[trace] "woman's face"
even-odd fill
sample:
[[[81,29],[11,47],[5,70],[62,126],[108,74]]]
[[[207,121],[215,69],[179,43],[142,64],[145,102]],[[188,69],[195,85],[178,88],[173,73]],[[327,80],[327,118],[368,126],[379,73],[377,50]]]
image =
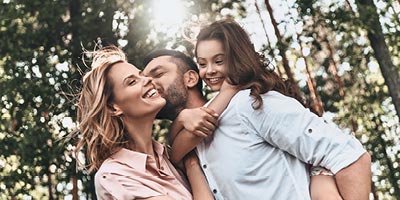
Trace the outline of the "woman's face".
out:
[[[161,97],[157,91],[152,83],[150,78],[142,76],[140,71],[134,66],[126,62],[121,62],[113,65],[110,70],[108,76],[109,80],[111,80],[113,87],[113,97],[110,102],[114,110],[113,111],[116,115],[120,115],[129,118],[142,118],[148,115],[155,115],[165,104],[165,99]]]
[[[200,41],[197,45],[197,62],[199,66],[199,74],[206,84],[210,87],[212,91],[219,91],[223,82],[224,82],[226,75],[226,62],[223,45],[220,41],[216,40],[206,40],[204,41]]]

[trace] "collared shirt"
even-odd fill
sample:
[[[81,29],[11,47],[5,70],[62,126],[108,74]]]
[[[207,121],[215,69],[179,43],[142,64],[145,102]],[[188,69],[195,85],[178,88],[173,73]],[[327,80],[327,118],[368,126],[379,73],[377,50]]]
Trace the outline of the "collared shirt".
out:
[[[165,147],[161,144],[153,140],[153,146],[158,157],[159,158],[160,168],[158,168],[154,157],[146,154],[130,150],[123,148],[105,160],[98,171],[95,176],[95,186],[98,199],[116,199],[120,200],[129,199],[146,198],[163,195],[169,196],[178,200],[188,200],[192,199],[188,184],[171,164]]]
[[[263,100],[263,107],[257,110],[252,109],[253,99],[250,95],[250,90],[241,90],[233,97],[225,111],[221,115],[218,127],[211,142],[205,140],[197,146],[197,151],[201,165],[216,199],[234,200],[249,199],[310,200],[309,183],[310,182],[308,164],[325,167],[335,173],[357,160],[365,151],[361,144],[354,136],[344,133],[337,128],[324,122],[324,120],[303,107],[298,101],[274,91],[261,95]]]

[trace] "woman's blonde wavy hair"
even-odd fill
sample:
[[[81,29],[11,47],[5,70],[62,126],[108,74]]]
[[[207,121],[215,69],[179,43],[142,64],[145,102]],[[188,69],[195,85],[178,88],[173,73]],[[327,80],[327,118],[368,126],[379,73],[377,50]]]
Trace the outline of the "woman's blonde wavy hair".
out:
[[[127,141],[124,135],[123,124],[120,118],[112,113],[109,106],[113,95],[112,91],[113,87],[112,82],[108,79],[108,74],[112,66],[117,63],[126,62],[126,56],[122,50],[114,46],[110,46],[91,52],[84,53],[92,58],[91,70],[86,73],[83,77],[82,89],[79,95],[77,119],[78,121],[78,142],[74,153],[77,160],[77,164],[87,169],[89,173],[95,170],[98,170],[104,160],[120,148]],[[78,155],[86,145],[86,157],[89,163],[84,167],[82,163],[79,159]]]

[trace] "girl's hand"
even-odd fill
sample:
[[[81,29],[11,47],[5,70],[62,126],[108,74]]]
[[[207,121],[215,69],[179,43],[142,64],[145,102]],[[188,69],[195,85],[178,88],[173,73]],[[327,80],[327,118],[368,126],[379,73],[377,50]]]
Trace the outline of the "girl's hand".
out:
[[[206,107],[198,107],[200,108],[189,109],[185,109],[178,115],[177,119],[183,126],[186,130],[192,133],[197,136],[202,137],[207,137],[212,134],[218,125],[218,116],[220,116],[211,109]]]

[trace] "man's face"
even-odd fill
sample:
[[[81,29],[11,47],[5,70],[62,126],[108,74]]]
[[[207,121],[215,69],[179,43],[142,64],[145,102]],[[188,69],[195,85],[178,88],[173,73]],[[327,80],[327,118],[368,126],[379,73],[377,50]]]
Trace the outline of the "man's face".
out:
[[[174,120],[179,112],[185,108],[187,100],[187,94],[188,92],[183,80],[183,75],[178,69],[177,65],[171,61],[171,56],[161,56],[155,58],[145,66],[145,68],[143,71],[143,75],[148,76],[153,78],[153,82],[160,95],[166,99],[166,104],[156,117],[160,118]]]

